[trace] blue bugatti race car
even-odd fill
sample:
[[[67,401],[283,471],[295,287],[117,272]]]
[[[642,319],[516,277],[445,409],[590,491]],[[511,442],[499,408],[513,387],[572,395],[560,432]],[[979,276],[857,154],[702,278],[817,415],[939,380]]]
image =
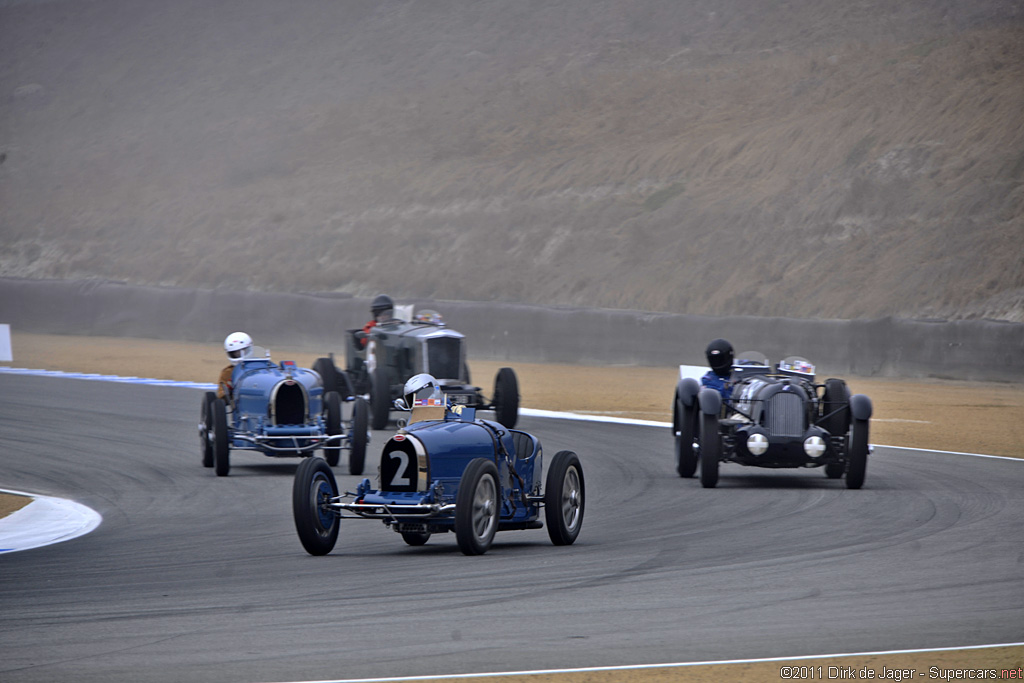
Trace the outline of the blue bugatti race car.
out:
[[[226,476],[230,468],[229,454],[231,450],[257,451],[272,457],[311,456],[314,450],[322,450],[328,464],[336,466],[343,450],[348,450],[350,474],[362,474],[369,437],[368,427],[369,410],[364,398],[343,397],[336,391],[324,392],[322,378],[317,372],[299,367],[292,361],[272,362],[268,351],[254,346],[255,353],[237,363],[233,369],[231,395],[225,400],[212,391],[203,395],[198,428],[202,466],[213,468],[218,476]],[[349,419],[343,419],[343,405],[347,402],[352,404]]]
[[[411,410],[409,420],[384,445],[380,461],[378,489],[364,478],[354,492],[340,495],[333,472],[322,458],[310,458],[300,464],[293,485],[293,514],[298,536],[305,550],[314,556],[328,554],[336,544],[341,518],[377,519],[399,534],[408,546],[422,546],[434,534],[454,531],[460,550],[467,555],[481,555],[490,548],[496,531],[535,529],[546,527],[554,545],[571,545],[581,530],[585,507],[585,481],[579,456],[566,449],[555,454],[542,487],[542,448],[537,438],[526,432],[507,428],[499,423],[477,419],[475,408],[454,404],[434,378],[423,373],[408,380],[404,396],[394,401],[396,410]]]
[[[692,477],[700,464],[700,483],[707,489],[718,484],[720,462],[767,468],[824,468],[825,475],[832,480],[844,477],[847,488],[858,489],[863,485],[869,451],[868,437],[873,405],[866,395],[851,395],[845,381],[831,377],[822,384],[814,383],[816,367],[805,359],[797,356],[788,357],[773,367],[762,353],[748,352],[737,357],[723,391],[701,384],[693,377],[683,377],[678,381],[673,403],[676,470],[681,477]]]

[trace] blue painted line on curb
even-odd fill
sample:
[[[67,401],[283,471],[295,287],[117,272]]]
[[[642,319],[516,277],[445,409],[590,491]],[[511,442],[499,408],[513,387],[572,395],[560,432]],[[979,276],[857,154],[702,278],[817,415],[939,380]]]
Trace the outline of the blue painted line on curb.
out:
[[[192,388],[207,390],[216,390],[217,384],[151,378],[131,377],[93,373],[79,373],[38,369],[0,367],[0,374],[8,374],[55,377],[69,379],[76,379],[147,385]]]

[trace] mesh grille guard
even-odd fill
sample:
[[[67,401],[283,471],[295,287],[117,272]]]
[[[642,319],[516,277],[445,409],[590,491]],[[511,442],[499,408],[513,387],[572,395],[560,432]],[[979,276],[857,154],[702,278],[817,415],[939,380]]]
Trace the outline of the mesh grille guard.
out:
[[[790,437],[798,437],[804,434],[804,407],[802,398],[794,393],[780,392],[769,398],[765,405],[765,426],[771,435]]]

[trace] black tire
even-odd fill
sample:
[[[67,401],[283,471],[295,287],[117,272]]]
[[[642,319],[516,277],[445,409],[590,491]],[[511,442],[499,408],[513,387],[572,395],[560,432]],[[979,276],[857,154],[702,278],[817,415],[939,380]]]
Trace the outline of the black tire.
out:
[[[223,399],[217,398],[210,405],[210,424],[212,432],[212,445],[214,470],[217,476],[227,476],[230,470],[229,451],[229,444],[226,413],[226,404]]]
[[[698,425],[698,411],[696,406],[688,407],[680,400],[677,393],[674,403],[673,414],[673,422],[675,437],[675,456],[676,470],[680,477],[687,478],[693,477],[698,463],[698,454],[695,447],[699,432]]]
[[[844,380],[831,378],[826,380],[824,391],[822,395],[820,411],[821,419],[818,424],[833,436],[843,436],[849,431],[851,420],[851,415],[849,406],[850,392]]]
[[[323,458],[311,457],[303,460],[297,469],[292,491],[293,513],[296,530],[303,546],[309,554],[317,556],[328,554],[335,545],[339,531],[340,519],[335,512],[326,508],[325,504],[338,495],[338,489],[333,472]]]
[[[405,543],[410,546],[416,547],[425,545],[431,536],[430,532],[401,532],[401,535]]]
[[[845,463],[827,463],[824,468],[826,477],[830,479],[839,479],[845,474]]]
[[[344,399],[354,396],[356,394],[353,383],[347,371],[336,371],[337,389],[340,396]]]
[[[472,460],[462,474],[456,496],[455,531],[460,550],[467,555],[482,555],[489,549],[498,525],[500,491],[497,468],[493,462],[484,458],[477,458]]]
[[[359,397],[354,400],[351,424],[349,462],[349,475],[361,475],[364,469],[367,444],[367,435],[369,424],[369,406],[363,398]]]
[[[519,395],[517,376],[512,368],[504,367],[499,369],[496,376],[492,403],[496,414],[497,421],[508,429],[514,428],[517,422],[520,396]]]
[[[390,385],[384,367],[377,366],[371,377],[370,399],[371,419],[371,425],[374,430],[382,430],[386,428],[389,417],[391,404]]]
[[[869,446],[868,442],[869,436],[869,424],[867,420],[854,419],[851,427],[847,457],[846,477],[845,481],[847,489],[860,489],[864,483]]]
[[[719,419],[717,415],[702,413],[701,418],[700,437],[700,483],[705,488],[713,488],[717,485],[719,474],[719,461],[721,450],[721,437],[719,433]]]
[[[211,419],[210,408],[211,404],[216,400],[216,396],[215,392],[205,392],[202,401],[200,414],[199,435],[201,460],[203,467],[209,468],[213,467],[213,449],[210,438]]]
[[[324,394],[324,408],[325,428],[328,435],[337,435],[342,433],[342,421],[341,398],[337,391],[332,390]],[[322,449],[326,463],[333,468],[339,464],[342,447],[341,438],[329,441]]]
[[[545,518],[549,536],[554,545],[570,545],[574,543],[581,529],[585,510],[585,482],[580,460],[573,451],[564,450],[556,453],[549,468],[545,483],[544,500]]]
[[[325,395],[331,392],[341,392],[338,377],[339,373],[331,358],[322,357],[315,360],[311,369],[320,375],[322,380],[324,393]]]

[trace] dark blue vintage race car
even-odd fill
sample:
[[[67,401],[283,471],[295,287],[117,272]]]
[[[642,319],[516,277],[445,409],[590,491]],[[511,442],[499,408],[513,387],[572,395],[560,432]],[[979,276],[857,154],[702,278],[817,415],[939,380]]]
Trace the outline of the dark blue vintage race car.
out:
[[[580,459],[573,451],[559,451],[553,458],[542,490],[542,450],[539,441],[529,433],[504,427],[500,423],[476,419],[474,408],[451,403],[431,376],[420,375],[410,379],[406,396],[394,402],[399,411],[413,405],[409,421],[384,445],[380,462],[379,485],[376,489],[364,478],[354,493],[340,495],[333,472],[321,458],[312,458],[300,463],[293,485],[293,510],[295,525],[302,545],[312,555],[325,555],[335,547],[341,518],[379,519],[412,546],[424,545],[433,534],[454,531],[461,552],[477,556],[489,550],[496,531],[546,528],[554,545],[572,545],[581,530],[585,507],[585,485]],[[422,390],[417,393],[415,383],[426,376]]]
[[[231,395],[227,400],[218,398],[214,392],[206,392],[203,397],[198,428],[202,462],[205,467],[212,467],[218,476],[227,476],[230,467],[229,454],[231,450],[257,451],[273,457],[311,456],[314,450],[322,450],[328,463],[333,466],[339,463],[342,449],[349,451],[349,471],[353,474],[362,474],[368,440],[368,406],[363,398],[342,397],[335,391],[324,392],[322,378],[315,371],[298,367],[293,361],[272,362],[268,351],[254,347],[259,352],[240,361],[233,370]],[[342,407],[345,402],[352,402],[350,419],[344,420]]]
[[[716,389],[701,386],[693,377],[682,377],[677,384],[673,405],[673,425],[677,473],[683,477],[693,477],[699,463],[701,485],[707,488],[717,486],[721,461],[766,468],[823,467],[827,478],[836,479],[844,476],[847,488],[858,489],[863,485],[869,451],[868,437],[873,405],[866,395],[851,395],[844,380],[831,378],[820,384],[815,383],[815,367],[803,357],[788,357],[773,368],[762,353],[749,352],[739,356],[732,367],[731,394],[726,400]]]

